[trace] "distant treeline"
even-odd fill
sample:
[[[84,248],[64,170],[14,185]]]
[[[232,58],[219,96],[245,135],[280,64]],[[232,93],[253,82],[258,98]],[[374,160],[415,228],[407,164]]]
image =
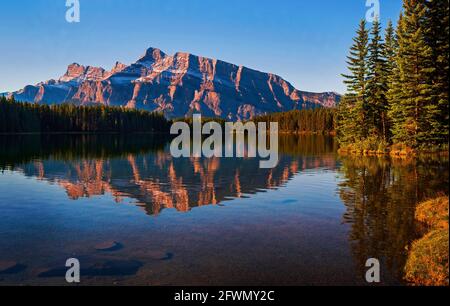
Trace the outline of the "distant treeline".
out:
[[[335,118],[335,109],[325,108],[315,108],[317,109],[300,110],[296,110],[285,112],[267,114],[255,117],[247,122],[267,122],[267,128],[270,128],[269,122],[277,122],[278,126],[279,132],[283,133],[304,134],[308,134],[312,133],[317,134],[330,134],[334,133],[335,129],[334,116]],[[224,131],[225,123],[229,121],[227,120],[219,118],[201,117],[202,125],[211,121],[219,123]],[[191,116],[186,118],[178,118],[173,121],[182,121],[188,123],[192,128],[193,121]]]
[[[0,96],[0,133],[8,134],[13,133],[109,133],[158,132],[169,133],[172,121],[166,119],[162,114],[139,110],[116,107],[98,106],[79,106],[72,104],[46,105],[18,102],[13,99],[8,99]],[[280,133],[313,133],[328,134],[334,132],[334,109],[317,108],[309,110],[297,110],[281,113],[276,113],[255,117],[250,121],[257,122],[278,122]],[[219,118],[209,118],[203,117],[202,124],[213,120],[224,126],[226,120]],[[192,117],[174,120],[181,120],[192,125]]]
[[[167,132],[170,128],[170,121],[166,120],[162,114],[139,110],[121,108],[117,107],[95,106],[77,106],[72,104],[50,105],[52,106],[17,102],[13,99],[8,99],[4,97],[0,97],[0,133],[20,133],[83,132],[114,132],[121,133],[144,132]]]
[[[275,113],[256,117],[251,121],[256,122],[266,122],[268,127],[270,122],[278,122],[279,132],[294,133],[320,133],[325,134],[334,133],[335,129],[334,121],[335,111],[334,109],[322,108],[315,108],[317,109],[301,110],[297,110],[280,113]]]

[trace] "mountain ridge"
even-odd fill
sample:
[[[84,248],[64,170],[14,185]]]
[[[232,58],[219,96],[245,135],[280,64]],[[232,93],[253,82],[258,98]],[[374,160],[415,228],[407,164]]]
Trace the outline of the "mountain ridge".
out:
[[[52,79],[35,85],[27,85],[23,89],[9,94],[19,101],[47,104],[59,104],[69,102],[84,105],[96,103],[113,106],[118,106],[163,112],[169,118],[190,116],[192,113],[199,112],[207,116],[235,120],[243,120],[269,113],[311,108],[336,106],[341,96],[335,92],[314,93],[298,90],[280,76],[271,73],[267,73],[215,59],[208,58],[185,52],[177,52],[171,56],[156,48],[148,48],[137,61],[129,65],[117,61],[111,70],[93,66],[85,66],[75,63],[69,65],[65,74],[56,80]]]

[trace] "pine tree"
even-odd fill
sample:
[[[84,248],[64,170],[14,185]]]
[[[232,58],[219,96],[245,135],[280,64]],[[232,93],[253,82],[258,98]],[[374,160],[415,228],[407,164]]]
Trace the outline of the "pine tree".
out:
[[[336,115],[338,140],[342,146],[357,142],[357,149],[372,149],[374,144],[379,143],[381,136],[385,143],[404,144],[412,148],[427,149],[431,147],[448,146],[449,136],[449,103],[448,99],[449,45],[448,41],[449,31],[449,0],[405,0],[396,31],[391,22],[387,26],[383,43],[380,23],[375,21],[370,33],[370,43],[364,20],[361,23],[347,62],[350,73],[344,76],[348,89],[347,95],[343,98]]]
[[[399,77],[396,85],[390,90],[394,93],[394,97],[392,97],[390,115],[393,122],[392,131],[394,141],[408,145],[415,148],[426,143],[428,129],[426,110],[426,106],[431,104],[432,87],[429,81],[432,71],[430,62],[432,55],[432,51],[425,41],[425,20],[427,9],[425,5],[425,1],[417,0],[405,0],[403,5],[404,11],[403,16],[400,20],[398,27],[398,47],[397,61],[398,69],[396,77]]]
[[[394,69],[395,65],[395,59],[397,52],[398,46],[397,39],[394,26],[393,25],[392,21],[389,21],[385,31],[384,46],[384,53],[383,55],[386,60],[386,69],[388,73],[389,76]]]
[[[340,103],[337,118],[337,122],[339,130],[338,139],[341,144],[349,144],[360,141],[367,135],[367,129],[365,123],[367,119],[367,78],[368,72],[367,67],[368,45],[369,34],[367,29],[365,20],[361,20],[356,37],[353,39],[354,43],[350,49],[350,53],[347,59],[349,74],[343,74],[344,82],[347,86],[347,93]]]
[[[386,92],[387,112],[390,108],[390,105],[394,99],[395,95],[394,90],[399,87],[396,86],[397,76],[397,71],[396,59],[398,48],[397,38],[394,27],[392,21],[389,21],[385,31],[384,46],[384,52],[383,57],[385,58],[386,80]],[[386,138],[390,141],[392,134],[390,133],[391,127],[391,119],[387,113],[386,130]],[[399,17],[402,19],[402,16]]]
[[[369,134],[370,136],[381,137],[386,143],[388,134],[387,131],[387,116],[388,104],[386,96],[388,90],[387,79],[387,68],[386,59],[384,58],[385,52],[385,46],[381,36],[381,23],[376,19],[373,23],[371,33],[371,40],[368,48],[369,52],[367,63],[368,68],[367,97],[368,118],[366,125],[368,124],[370,129]]]
[[[404,99],[402,87],[400,66],[399,65],[401,61],[400,58],[400,51],[399,40],[402,35],[404,26],[404,18],[402,13],[399,18],[397,27],[396,32],[396,47],[394,57],[394,61],[390,62],[392,66],[392,72],[390,77],[388,81],[389,90],[387,95],[389,104],[389,111],[388,113],[391,124],[391,133],[393,142],[397,142],[398,137],[403,131],[403,123],[404,113],[405,109],[402,107],[401,102]]]
[[[425,107],[426,111],[426,115],[427,127],[429,131],[427,137],[428,142],[436,145],[443,144],[447,144],[449,140],[449,98],[448,94],[449,88],[449,28],[449,0],[430,0],[426,3],[428,9],[425,18],[425,41],[431,49],[430,76],[430,81],[432,86],[431,103]]]

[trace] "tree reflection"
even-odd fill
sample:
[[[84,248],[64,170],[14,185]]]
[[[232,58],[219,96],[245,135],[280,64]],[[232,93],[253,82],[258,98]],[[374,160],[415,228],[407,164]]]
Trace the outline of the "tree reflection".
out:
[[[439,194],[448,194],[448,158],[439,156],[411,159],[391,159],[387,157],[341,157],[342,166],[340,170],[344,180],[339,184],[339,194],[346,208],[346,212],[343,217],[344,222],[351,225],[349,240],[361,276],[365,274],[365,263],[368,258],[378,258],[386,270],[385,281],[392,279],[401,279],[406,258],[408,245],[416,236],[416,229],[414,220],[415,206],[424,199],[431,198]]]

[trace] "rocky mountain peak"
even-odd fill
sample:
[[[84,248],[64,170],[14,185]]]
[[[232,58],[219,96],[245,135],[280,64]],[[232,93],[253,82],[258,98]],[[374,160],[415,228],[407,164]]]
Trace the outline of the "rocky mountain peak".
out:
[[[151,47],[149,48],[148,48],[144,54],[137,62],[145,65],[150,65],[156,62],[158,62],[162,60],[166,55],[166,54],[159,49]]]
[[[112,74],[123,71],[126,67],[127,69],[127,65],[126,65],[122,63],[117,61],[111,71]]]
[[[322,107],[335,107],[341,97],[333,92],[315,93],[299,91],[280,76],[255,70],[214,59],[198,56],[185,52],[178,52],[173,55],[167,55],[157,48],[148,48],[143,56],[129,66],[117,61],[110,72],[100,67],[86,66],[75,63],[69,65],[65,74],[57,81],[53,80],[27,86],[13,94],[16,100],[48,104],[69,102],[90,105],[95,103],[164,112],[170,118],[189,116],[194,112],[200,112],[207,117],[220,117],[233,120],[243,120],[267,113]]]
[[[73,63],[69,65],[66,72],[60,79],[62,81],[69,81],[73,79],[77,78],[81,76],[85,73],[85,67],[77,63]]]
[[[58,80],[62,82],[67,82],[75,80],[79,81],[88,80],[100,80],[107,76],[106,70],[100,67],[86,66],[81,65],[77,63],[73,63],[68,66],[66,73]]]

